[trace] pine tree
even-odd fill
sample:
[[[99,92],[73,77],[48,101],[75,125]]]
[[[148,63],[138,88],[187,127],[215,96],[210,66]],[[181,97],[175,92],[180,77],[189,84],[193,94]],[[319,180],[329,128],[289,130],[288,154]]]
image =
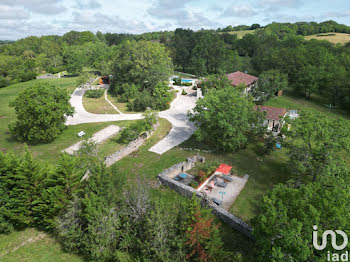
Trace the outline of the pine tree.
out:
[[[77,168],[77,159],[66,154],[62,154],[55,169],[47,168],[45,172],[46,176],[44,180],[43,185],[40,191],[40,197],[34,202],[35,206],[33,208],[34,214],[33,214],[36,225],[46,230],[51,231],[55,229],[56,225],[55,218],[68,204],[72,199],[74,193],[77,193],[81,186],[80,181],[82,174],[82,170]]]
[[[196,261],[222,261],[226,258],[231,255],[231,254],[223,249],[223,242],[221,238],[219,229],[219,225],[214,222],[214,218],[211,214],[211,210],[205,208],[201,208],[200,203],[197,197],[194,194],[191,201],[186,208],[186,213],[185,232],[187,240],[186,244],[189,249],[189,252],[187,256],[188,259],[193,259]]]
[[[10,215],[10,219],[16,227],[21,228],[29,225],[33,222],[31,217],[32,213],[32,205],[38,196],[37,188],[40,175],[40,170],[41,168],[39,163],[34,161],[32,154],[26,148],[24,157],[19,164],[17,168],[12,167],[12,170],[8,170],[6,181],[8,185],[7,188],[9,195],[10,199],[8,203],[8,207],[11,211]],[[9,159],[13,164],[17,161],[14,161],[10,155]]]

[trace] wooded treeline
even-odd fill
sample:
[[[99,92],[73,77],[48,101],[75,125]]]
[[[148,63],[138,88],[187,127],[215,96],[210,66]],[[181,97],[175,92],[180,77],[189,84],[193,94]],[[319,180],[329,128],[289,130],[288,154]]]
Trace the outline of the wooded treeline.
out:
[[[332,20],[320,23],[311,22],[287,23],[273,23],[263,28],[257,24],[249,26],[257,29],[255,33],[245,35],[242,39],[238,39],[237,35],[225,33],[221,30],[200,30],[196,32],[188,29],[178,29],[173,32],[155,32],[139,35],[123,34],[80,32],[71,31],[61,36],[30,37],[19,40],[14,43],[0,46],[0,87],[32,79],[37,75],[45,72],[54,73],[65,71],[71,74],[80,74],[84,68],[100,71],[104,75],[117,73],[115,65],[123,63],[126,56],[121,55],[119,46],[126,41],[144,42],[141,46],[146,46],[148,40],[163,43],[177,70],[185,71],[200,76],[205,76],[209,74],[220,74],[237,71],[244,71],[257,76],[268,70],[278,70],[282,73],[287,74],[289,86],[302,93],[308,98],[314,94],[320,95],[326,103],[350,109],[349,75],[350,65],[350,44],[344,45],[334,45],[326,41],[310,40],[304,40],[303,35],[331,32],[350,32],[350,26],[338,24]],[[245,30],[248,26],[239,26],[233,30]]]

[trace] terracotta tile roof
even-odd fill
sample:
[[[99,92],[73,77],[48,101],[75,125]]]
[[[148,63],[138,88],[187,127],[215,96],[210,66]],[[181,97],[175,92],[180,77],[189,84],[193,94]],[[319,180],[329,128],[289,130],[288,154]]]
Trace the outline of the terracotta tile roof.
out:
[[[279,120],[281,116],[282,118],[287,112],[288,111],[284,108],[280,108],[276,107],[266,106],[256,105],[255,108],[256,110],[263,111],[267,112],[266,119],[271,120]]]
[[[220,165],[216,170],[216,172],[219,172],[224,174],[228,174],[232,168],[232,166],[229,166],[224,164],[220,164]]]
[[[226,75],[229,80],[231,80],[232,85],[237,86],[242,83],[246,84],[247,87],[251,85],[257,81],[258,79],[258,77],[257,77],[237,71],[233,73],[227,74]]]

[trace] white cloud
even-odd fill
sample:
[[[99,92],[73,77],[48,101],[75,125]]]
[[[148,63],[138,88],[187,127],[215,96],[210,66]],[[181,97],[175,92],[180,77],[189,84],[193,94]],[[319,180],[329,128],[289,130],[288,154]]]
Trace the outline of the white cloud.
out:
[[[94,0],[77,0],[76,7],[80,9],[91,9],[100,8],[102,6],[98,1]]]
[[[14,7],[5,5],[0,5],[0,19],[3,20],[19,20],[26,19],[30,17],[28,12],[22,8],[18,7]]]
[[[192,2],[192,0],[181,0],[177,1],[171,0],[160,0],[155,3],[152,7],[147,10],[147,13],[152,17],[157,19],[166,20],[175,27],[182,26],[180,27],[192,28],[213,27],[217,25],[217,23],[212,21],[206,16],[200,10],[196,10],[187,6],[188,3]]]
[[[349,17],[350,15],[350,9],[348,10],[338,12],[336,11],[337,12],[332,11],[334,12],[327,12],[323,15],[326,17],[340,18],[341,17]]]
[[[250,17],[256,15],[257,13],[253,8],[247,5],[233,5],[228,7],[224,10],[223,15],[224,16],[231,17],[229,16],[236,17]]]
[[[1,0],[1,4],[13,7],[20,7],[24,8],[29,11],[36,13],[51,15],[55,15],[63,12],[66,11],[66,6],[65,8],[62,4],[63,0],[49,0],[51,1],[45,0]]]
[[[127,20],[123,19],[118,16],[112,16],[98,12],[87,11],[85,12],[73,12],[73,19],[68,20],[64,21],[60,21],[65,31],[74,30],[84,30],[110,32],[121,32],[125,33],[128,32],[143,32],[151,29],[143,22],[138,20],[132,19]]]
[[[298,8],[302,6],[303,4],[304,3],[300,0],[260,0],[258,3],[258,7],[265,9],[267,9],[270,11],[275,11],[284,8]]]

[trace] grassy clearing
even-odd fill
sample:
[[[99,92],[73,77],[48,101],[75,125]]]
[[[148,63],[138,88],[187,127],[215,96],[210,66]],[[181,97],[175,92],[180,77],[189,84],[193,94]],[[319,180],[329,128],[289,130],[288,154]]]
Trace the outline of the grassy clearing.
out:
[[[119,114],[118,111],[117,111],[105,100],[104,95],[99,98],[88,98],[85,94],[83,97],[83,105],[86,111],[91,113],[100,114]]]
[[[4,262],[14,262],[21,261],[36,262],[40,261],[44,262],[53,261],[61,261],[78,262],[83,261],[83,259],[75,255],[70,254],[63,252],[59,243],[53,238],[45,234],[34,229],[29,228],[23,231],[14,232],[8,235],[0,235],[0,260]]]
[[[343,45],[349,42],[350,42],[350,34],[344,33],[334,33],[330,32],[332,33],[316,34],[303,37],[307,40],[315,39],[318,40],[326,40],[334,44],[341,44]],[[328,34],[332,34],[333,35],[326,36]],[[321,36],[322,35],[323,35],[325,36]]]
[[[14,139],[9,132],[8,125],[10,122],[15,121],[15,109],[9,107],[9,102],[15,99],[19,92],[23,90],[27,86],[34,83],[46,82],[56,84],[62,87],[66,87],[71,93],[76,87],[77,83],[75,78],[62,78],[58,79],[35,80],[19,84],[13,85],[0,89],[0,150],[3,152],[13,151],[14,153],[19,154],[23,152],[24,144]],[[123,123],[117,122],[112,122],[108,123],[93,123],[70,126],[65,129],[52,143],[28,146],[36,157],[54,162],[57,158],[62,150],[81,140],[76,134],[80,131],[85,131],[87,135],[91,135],[96,132],[111,124],[115,124],[118,125]]]
[[[227,33],[232,34],[236,34],[238,39],[242,39],[245,35],[250,34],[254,34],[256,30],[244,30],[242,31],[232,31]]]
[[[298,95],[294,91],[290,90],[285,90],[283,96],[273,98],[266,102],[265,105],[279,107],[284,107],[287,109],[296,109],[300,110],[307,109],[311,110],[315,112],[319,112],[328,117],[333,118],[339,118],[350,119],[350,115],[347,111],[339,109],[330,109],[322,105],[328,103],[324,101],[319,97],[315,95],[311,96],[310,100],[305,99],[305,97]]]
[[[113,104],[119,109],[122,113],[127,114],[139,113],[140,112],[136,112],[130,111],[128,107],[127,108],[127,103],[121,103],[118,101],[118,97],[113,96],[108,93],[107,92],[107,97],[112,103]]]

